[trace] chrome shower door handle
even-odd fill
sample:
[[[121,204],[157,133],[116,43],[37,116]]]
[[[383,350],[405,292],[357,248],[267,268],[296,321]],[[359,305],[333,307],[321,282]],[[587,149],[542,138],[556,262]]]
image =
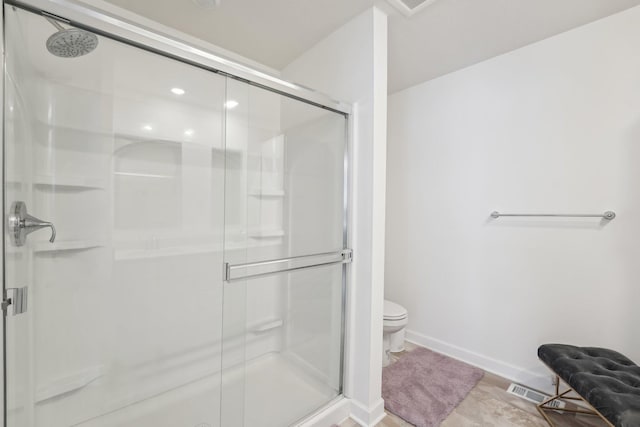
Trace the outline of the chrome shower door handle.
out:
[[[7,219],[8,233],[14,246],[22,246],[25,244],[28,234],[43,228],[51,228],[51,236],[49,240],[52,244],[55,240],[56,236],[56,229],[52,222],[43,221],[28,214],[26,204],[20,200],[12,203],[8,218]]]

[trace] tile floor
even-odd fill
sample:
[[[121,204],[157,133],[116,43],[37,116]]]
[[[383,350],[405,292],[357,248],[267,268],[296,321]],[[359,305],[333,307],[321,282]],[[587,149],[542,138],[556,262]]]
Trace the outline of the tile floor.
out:
[[[494,374],[486,373],[484,377],[454,411],[445,420],[440,427],[548,427],[547,423],[538,413],[535,404],[505,392],[511,382]],[[596,417],[580,415],[567,414],[553,414],[552,419],[561,427],[606,427],[606,423]],[[410,427],[413,426],[393,414],[387,412],[387,416],[375,427]],[[392,354],[392,364],[417,346],[407,343],[405,352]],[[357,423],[352,420],[346,420],[339,427],[358,427]]]

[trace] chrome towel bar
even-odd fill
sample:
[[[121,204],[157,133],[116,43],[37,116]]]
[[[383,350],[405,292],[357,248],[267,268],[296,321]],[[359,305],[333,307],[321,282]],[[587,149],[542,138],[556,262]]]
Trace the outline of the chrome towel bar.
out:
[[[612,220],[616,217],[616,213],[612,211],[607,211],[602,214],[513,214],[501,213],[497,211],[493,211],[490,215],[492,218],[509,217],[563,217],[570,218],[574,217],[579,218],[602,218],[606,220]]]

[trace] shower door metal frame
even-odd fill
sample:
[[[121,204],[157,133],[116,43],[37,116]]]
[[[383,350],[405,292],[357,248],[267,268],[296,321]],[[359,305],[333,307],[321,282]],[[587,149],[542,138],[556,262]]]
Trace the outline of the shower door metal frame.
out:
[[[348,259],[342,261],[342,314],[339,395],[314,413],[321,412],[335,403],[344,393],[346,366],[347,338],[349,297],[348,284],[350,275],[348,269],[352,260],[350,228],[351,172],[351,146],[353,139],[353,107],[349,104],[335,100],[323,94],[221,56],[212,49],[204,46],[207,42],[201,42],[199,46],[194,46],[193,41],[187,41],[161,33],[156,29],[131,19],[127,19],[92,4],[94,0],[3,0],[2,19],[0,23],[0,44],[3,50],[2,61],[3,71],[5,66],[4,4],[10,5],[39,14],[46,13],[49,17],[107,38],[234,79],[344,116],[346,121],[345,130],[343,201],[343,251],[349,251]],[[2,381],[3,385],[3,426],[7,427],[6,320],[3,315]],[[2,147],[0,151],[2,166],[2,196],[3,212],[7,212],[4,199],[5,176],[4,103],[5,91],[3,78],[0,87],[0,96],[3,100],[1,132],[2,132]],[[5,279],[5,256],[3,243],[2,254],[2,266],[3,296],[10,286]],[[3,238],[6,238],[6,223],[2,220]]]

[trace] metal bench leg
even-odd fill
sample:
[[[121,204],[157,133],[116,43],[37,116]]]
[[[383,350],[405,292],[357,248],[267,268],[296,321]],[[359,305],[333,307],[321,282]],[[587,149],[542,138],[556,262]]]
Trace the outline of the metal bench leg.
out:
[[[551,420],[546,411],[569,412],[571,413],[596,416],[600,417],[609,427],[616,427],[612,424],[596,410],[583,398],[570,387],[560,394],[559,389],[560,379],[556,374],[556,395],[550,398],[537,405],[537,409],[540,414],[551,427],[556,427],[556,424]],[[552,402],[556,400],[576,400],[584,402],[590,409],[578,409],[558,408],[547,406]],[[567,396],[565,395],[571,392],[575,393],[580,397]]]

